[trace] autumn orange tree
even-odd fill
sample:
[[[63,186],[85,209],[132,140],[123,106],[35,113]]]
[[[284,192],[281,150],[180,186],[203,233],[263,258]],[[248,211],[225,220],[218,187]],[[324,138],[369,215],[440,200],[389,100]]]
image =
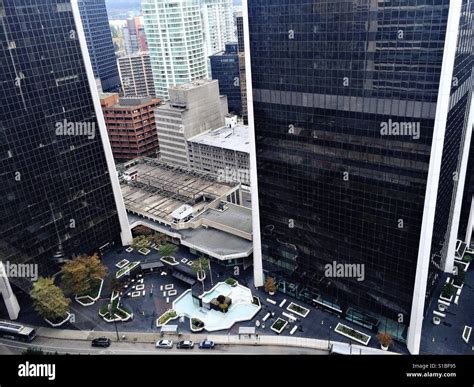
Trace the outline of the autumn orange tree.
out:
[[[72,260],[65,263],[61,270],[61,286],[64,290],[66,294],[75,294],[79,295],[88,294],[97,287],[101,280],[107,276],[108,272],[104,264],[102,263],[97,255],[88,256],[86,255],[76,257]]]

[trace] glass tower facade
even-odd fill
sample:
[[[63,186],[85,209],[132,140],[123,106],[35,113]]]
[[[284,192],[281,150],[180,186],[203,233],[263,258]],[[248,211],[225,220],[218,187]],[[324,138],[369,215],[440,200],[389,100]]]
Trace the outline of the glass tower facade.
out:
[[[240,78],[241,78],[239,60],[238,47],[237,43],[228,43],[224,52],[223,52],[210,56],[212,79],[215,79],[219,81],[219,90],[221,94],[227,96],[229,112],[242,116],[242,102]]]
[[[47,274],[57,269],[57,262],[74,254],[93,253],[106,244],[121,240],[120,208],[124,208],[123,203],[116,205],[117,196],[113,186],[116,176],[109,157],[110,145],[102,139],[99,127],[101,116],[97,116],[89,83],[94,81],[90,64],[83,56],[85,42],[75,22],[80,16],[68,0],[0,0],[0,168],[0,260],[15,262],[28,261],[38,263],[40,274]]]
[[[120,80],[114,47],[110,30],[105,0],[78,0],[78,2],[90,57],[95,77],[101,80],[102,90],[106,92],[111,91],[118,91],[120,87]]]
[[[459,168],[458,157],[462,148],[472,88],[472,1],[463,0],[459,31],[451,45],[457,45],[453,75],[459,81],[452,87],[445,135],[438,123],[442,114],[440,93],[442,68],[446,60],[444,53],[448,20],[451,10],[449,0],[386,0],[375,2],[367,0],[248,0],[248,14],[262,254],[264,273],[277,279],[280,290],[374,330],[386,330],[399,340],[405,341],[412,311],[415,283],[420,275],[420,257],[430,265],[427,292],[432,288],[446,258],[441,255],[451,227],[452,192],[457,186],[452,174]],[[428,234],[433,248],[421,251],[422,227],[434,213],[434,206],[436,210],[435,225]],[[432,134],[443,135],[444,149],[441,166],[436,165]],[[439,177],[438,201],[427,206],[427,194]],[[363,270],[363,275],[355,275],[356,268]]]

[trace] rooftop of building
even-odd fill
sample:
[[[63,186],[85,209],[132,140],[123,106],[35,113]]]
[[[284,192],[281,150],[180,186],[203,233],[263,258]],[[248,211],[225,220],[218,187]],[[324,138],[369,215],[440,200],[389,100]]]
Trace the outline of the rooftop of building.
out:
[[[177,166],[161,162],[154,159],[142,158],[125,164],[125,170],[122,176],[121,183],[122,193],[127,210],[169,224],[174,223],[173,212],[186,205],[191,206],[195,215],[199,214],[207,209],[210,203],[220,198],[225,197],[237,187],[239,183],[227,183],[218,181],[218,176],[202,172],[197,172],[191,169]]]
[[[241,125],[237,125],[231,128],[229,127],[223,127],[200,134],[190,139],[189,141],[194,143],[242,152],[246,153],[250,153],[250,147],[249,130],[248,126]]]
[[[207,85],[213,83],[218,82],[217,80],[205,79],[199,79],[192,82],[187,83],[183,84],[175,85],[169,87],[169,90],[190,90]]]
[[[127,109],[134,108],[145,105],[153,103],[157,104],[162,103],[160,99],[150,96],[146,96],[142,97],[119,97],[117,103],[111,104],[107,103],[105,107],[108,108],[120,108]],[[117,96],[117,93],[100,93],[100,97],[101,101],[105,100],[112,97]]]

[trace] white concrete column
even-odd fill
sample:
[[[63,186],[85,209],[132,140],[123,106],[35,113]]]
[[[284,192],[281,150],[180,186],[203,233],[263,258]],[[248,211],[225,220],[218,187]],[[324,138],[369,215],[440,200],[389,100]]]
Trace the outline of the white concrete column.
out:
[[[469,217],[466,232],[465,241],[469,247],[471,241],[473,228],[474,226],[474,194],[471,199],[471,203]]]
[[[448,226],[450,231],[449,238],[444,265],[444,273],[452,273],[454,268],[454,264],[456,245],[458,239],[459,223],[461,211],[463,195],[464,194],[466,173],[469,156],[473,126],[474,112],[474,94],[471,99],[470,110],[468,116],[467,126],[464,135],[464,143],[461,142],[462,150],[460,149],[462,153],[459,158],[460,162],[459,173],[457,180],[455,182],[455,190],[453,193],[454,205],[452,209],[451,224]]]
[[[86,70],[89,86],[94,106],[104,151],[113,192],[121,229],[121,238],[123,246],[132,244],[132,236],[120,186],[110,143],[96,85],[86,41],[77,0],[71,0],[71,4],[76,27],[76,34],[79,40],[84,63]]]
[[[256,155],[256,142],[254,116],[252,79],[251,58],[249,32],[248,7],[248,0],[243,0],[243,10],[245,53],[247,88],[248,120],[250,136],[250,166],[251,188],[252,215],[253,249],[254,286],[258,287],[263,286],[263,267],[261,241],[259,207],[258,185]]]
[[[0,293],[2,296],[6,306],[9,316],[10,320],[15,320],[18,318],[20,307],[16,297],[12,290],[7,274],[5,271],[3,263],[0,260]]]
[[[428,172],[420,240],[418,254],[410,320],[410,324],[408,328],[407,347],[411,354],[418,354],[420,347],[428,275],[430,260],[432,238],[442,158],[446,125],[449,108],[450,95],[458,35],[462,0],[451,0],[449,9],[444,46],[444,52],[440,77],[436,112],[434,125],[429,168]]]

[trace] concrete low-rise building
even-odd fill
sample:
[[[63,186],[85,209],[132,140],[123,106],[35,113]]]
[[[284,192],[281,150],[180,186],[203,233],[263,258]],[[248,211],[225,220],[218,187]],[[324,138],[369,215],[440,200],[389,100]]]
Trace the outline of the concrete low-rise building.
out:
[[[219,128],[225,125],[225,116],[228,112],[227,97],[220,95],[217,80],[199,80],[194,82],[169,88],[170,101],[158,107],[154,112],[157,119],[157,129],[160,146],[160,156],[162,161],[186,167],[189,166],[187,154],[187,140],[199,134],[209,130]]]
[[[209,131],[198,135],[188,140],[188,153],[189,167],[193,169],[217,174],[222,181],[238,181],[245,185],[250,185],[250,177],[249,156],[250,152],[249,131],[247,126],[239,125],[229,118],[226,118],[227,126]]]
[[[242,192],[240,183],[219,181],[218,176],[189,169],[147,158],[141,158],[125,164],[121,182],[123,196],[129,219],[130,227],[145,226],[167,236],[173,243],[187,247],[192,254],[205,256],[223,265],[229,266],[240,265],[247,267],[251,265],[253,252],[252,215],[251,209],[243,206]]]

